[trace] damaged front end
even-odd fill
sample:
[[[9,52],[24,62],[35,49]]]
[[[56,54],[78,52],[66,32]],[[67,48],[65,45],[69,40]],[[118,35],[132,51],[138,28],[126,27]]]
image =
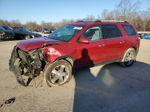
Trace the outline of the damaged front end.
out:
[[[38,76],[39,74],[40,76],[41,70],[42,72],[45,65],[46,61],[45,63],[44,56],[42,50],[43,49],[36,49],[28,51],[24,51],[20,49],[15,46],[12,52],[11,57],[9,61],[9,67],[10,71],[11,71],[15,74],[17,81],[21,84],[25,86],[28,86],[32,79]]]

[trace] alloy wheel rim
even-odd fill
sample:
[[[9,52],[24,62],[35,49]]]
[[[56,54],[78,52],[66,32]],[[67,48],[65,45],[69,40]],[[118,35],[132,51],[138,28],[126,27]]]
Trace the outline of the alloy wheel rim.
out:
[[[64,83],[64,81],[65,83],[69,76],[68,68],[64,65],[60,65],[55,67],[54,67],[51,72],[49,76],[49,78],[50,82],[56,85],[59,85]]]
[[[129,52],[126,56],[125,61],[127,65],[129,65],[133,63],[134,61],[134,56],[135,58],[134,53],[132,50],[131,52]]]

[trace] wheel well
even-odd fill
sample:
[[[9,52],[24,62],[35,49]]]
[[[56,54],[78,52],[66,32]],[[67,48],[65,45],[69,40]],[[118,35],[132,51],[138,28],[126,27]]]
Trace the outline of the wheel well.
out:
[[[63,56],[65,57],[62,57],[55,60],[64,60],[68,62],[73,66],[74,60],[72,57],[68,56]]]
[[[131,46],[127,48],[124,52],[122,56],[124,56],[125,52],[130,48],[133,48],[135,51],[137,55],[138,51],[137,47],[133,46]]]
[[[138,49],[134,46],[130,48],[134,48],[136,52],[137,50]]]
[[[128,48],[133,48],[135,51],[137,55],[139,49],[137,47],[133,46]]]
[[[131,47],[128,47],[125,51],[129,49],[129,48],[133,48],[137,53],[137,47],[133,46],[129,46]]]

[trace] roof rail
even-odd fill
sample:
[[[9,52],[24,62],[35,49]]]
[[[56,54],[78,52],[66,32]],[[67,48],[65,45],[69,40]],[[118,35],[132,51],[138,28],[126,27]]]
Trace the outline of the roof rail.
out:
[[[97,20],[94,22],[114,22],[125,23],[129,23],[126,21],[114,20]]]
[[[74,23],[93,23],[93,21],[88,21],[80,20],[76,22]]]
[[[82,20],[79,20],[75,23],[81,22],[85,22]]]

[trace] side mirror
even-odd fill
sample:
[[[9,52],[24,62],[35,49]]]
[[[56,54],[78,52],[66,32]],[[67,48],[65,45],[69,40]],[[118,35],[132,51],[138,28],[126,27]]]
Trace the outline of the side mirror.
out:
[[[89,39],[88,39],[84,37],[80,37],[79,42],[87,44],[89,43]]]

